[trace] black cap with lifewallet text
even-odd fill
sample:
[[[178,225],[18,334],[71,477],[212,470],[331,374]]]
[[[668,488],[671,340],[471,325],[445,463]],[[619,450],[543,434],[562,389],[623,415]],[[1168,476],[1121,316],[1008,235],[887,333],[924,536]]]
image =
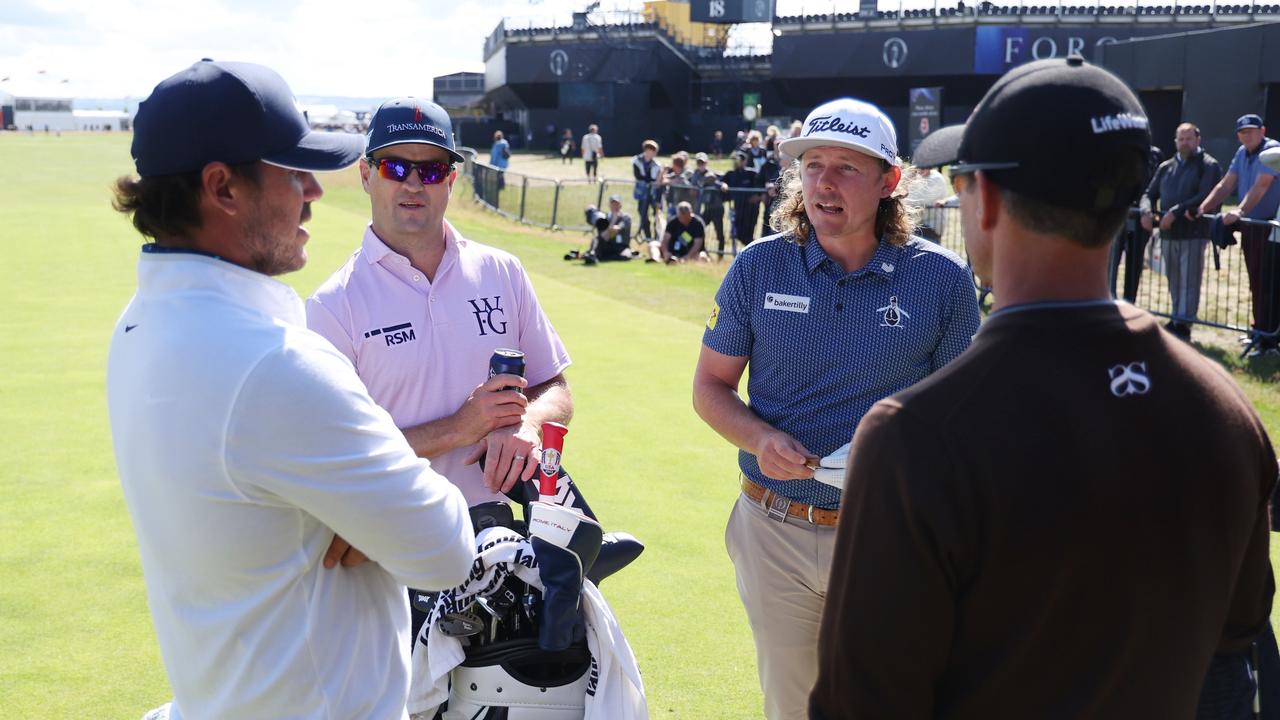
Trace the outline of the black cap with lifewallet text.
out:
[[[1145,164],[1151,143],[1148,116],[1133,92],[1116,75],[1074,56],[1032,62],[1009,71],[992,86],[964,125],[937,130],[923,141],[912,161],[922,167],[952,166],[952,174],[981,171],[1000,187],[1047,204],[1077,209],[1103,210],[1130,205],[1143,190],[1140,178],[1124,188],[1100,181],[1130,152]]]

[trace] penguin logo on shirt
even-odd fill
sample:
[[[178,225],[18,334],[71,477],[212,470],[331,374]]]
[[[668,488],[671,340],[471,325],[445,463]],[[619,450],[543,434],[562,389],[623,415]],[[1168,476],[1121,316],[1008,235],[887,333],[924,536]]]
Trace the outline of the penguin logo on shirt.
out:
[[[900,307],[897,296],[891,296],[887,305],[874,311],[881,314],[881,321],[880,326],[885,327],[905,327],[903,320],[910,318],[910,314]]]

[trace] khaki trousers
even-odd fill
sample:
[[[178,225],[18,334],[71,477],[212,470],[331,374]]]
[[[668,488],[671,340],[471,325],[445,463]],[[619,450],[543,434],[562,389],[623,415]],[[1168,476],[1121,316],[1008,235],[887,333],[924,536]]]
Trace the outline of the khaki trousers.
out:
[[[743,602],[756,645],[758,674],[764,697],[764,713],[769,720],[807,719],[808,698],[817,677],[819,627],[826,595],[836,533],[835,526],[822,527],[788,518],[786,524],[769,518],[764,509],[741,494],[732,511],[726,531],[726,548],[735,567],[738,591]]]

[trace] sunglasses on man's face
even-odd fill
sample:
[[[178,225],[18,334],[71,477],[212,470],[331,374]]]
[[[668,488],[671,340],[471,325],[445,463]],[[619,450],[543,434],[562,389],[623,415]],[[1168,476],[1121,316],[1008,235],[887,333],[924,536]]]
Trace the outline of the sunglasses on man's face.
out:
[[[432,185],[441,183],[453,172],[453,164],[437,161],[415,162],[398,158],[387,158],[375,159],[370,156],[367,160],[371,166],[376,167],[380,177],[397,182],[404,182],[409,176],[412,171],[416,169],[420,180],[423,185]]]

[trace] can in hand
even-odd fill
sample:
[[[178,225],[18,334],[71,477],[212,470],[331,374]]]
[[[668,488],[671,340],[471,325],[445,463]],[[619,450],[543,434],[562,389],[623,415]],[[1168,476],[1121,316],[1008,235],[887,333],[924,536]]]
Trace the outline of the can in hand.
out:
[[[496,348],[490,359],[488,379],[500,374],[517,375],[523,377],[525,372],[524,352],[518,350],[506,348]],[[519,389],[514,387],[504,389]]]

